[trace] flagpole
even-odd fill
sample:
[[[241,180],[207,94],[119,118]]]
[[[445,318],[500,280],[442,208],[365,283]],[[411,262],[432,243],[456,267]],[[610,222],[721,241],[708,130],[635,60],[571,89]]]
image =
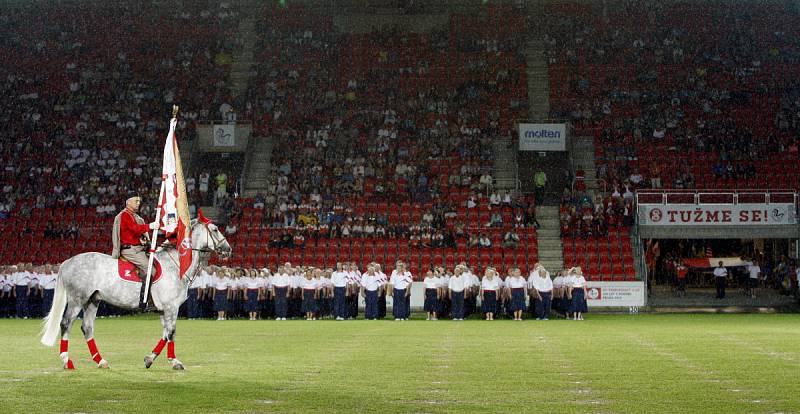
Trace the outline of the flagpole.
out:
[[[144,296],[143,300],[147,301],[148,295],[149,293],[152,270],[155,254],[155,249],[157,242],[158,231],[160,226],[153,230],[153,234],[149,251],[149,256],[147,272],[146,274]],[[160,223],[161,208],[163,200],[165,183],[163,174],[155,216],[155,222]],[[172,118],[170,121],[170,129],[172,129],[172,123],[177,121],[176,120],[179,108],[177,105],[173,105]]]

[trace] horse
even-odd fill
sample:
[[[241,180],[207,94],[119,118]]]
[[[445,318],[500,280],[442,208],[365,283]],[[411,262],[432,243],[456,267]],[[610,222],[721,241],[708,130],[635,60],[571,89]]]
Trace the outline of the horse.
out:
[[[60,357],[65,369],[72,370],[74,365],[68,354],[68,340],[71,325],[83,309],[82,330],[93,360],[99,368],[109,368],[109,363],[100,355],[93,337],[94,323],[100,300],[124,309],[138,309],[141,281],[123,280],[118,274],[119,261],[106,254],[92,252],[79,254],[68,259],[60,266],[53,302],[49,313],[44,320],[41,339],[43,345],[53,347],[60,332]],[[179,307],[187,298],[189,285],[202,265],[206,265],[213,252],[223,258],[230,257],[233,250],[218,227],[201,215],[199,220],[195,219],[191,221],[192,262],[184,278],[179,277],[179,254],[177,248],[163,247],[154,253],[162,269],[160,279],[152,283],[150,292],[155,306],[161,313],[160,318],[163,329],[163,335],[151,353],[144,358],[145,368],[150,367],[166,345],[168,361],[174,370],[183,370],[184,366],[175,356],[175,333]]]

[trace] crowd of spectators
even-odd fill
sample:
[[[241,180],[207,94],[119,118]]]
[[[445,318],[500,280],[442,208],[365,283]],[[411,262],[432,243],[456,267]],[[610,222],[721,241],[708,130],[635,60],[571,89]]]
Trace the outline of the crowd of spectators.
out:
[[[668,3],[653,1],[593,4],[587,3],[555,3],[547,6],[550,23],[545,40],[550,73],[551,106],[554,117],[569,118],[575,126],[577,134],[595,135],[598,148],[598,177],[604,180],[609,191],[615,186],[680,188],[787,187],[798,185],[796,170],[787,164],[798,157],[797,66],[800,47],[793,33],[800,20],[797,10],[783,4]],[[786,161],[777,164],[766,160]]]
[[[259,41],[245,105],[254,120],[255,135],[274,140],[267,190],[241,205],[247,210],[241,221],[231,220],[228,226],[230,234],[257,245],[265,240],[248,236],[254,230],[269,234],[267,243],[274,248],[300,249],[325,239],[404,240],[412,248],[483,248],[502,245],[512,248],[531,241],[518,235],[513,230],[537,226],[534,202],[517,194],[495,191],[492,175],[494,138],[513,135],[513,122],[526,114],[527,88],[525,77],[523,25],[505,26],[497,23],[523,20],[510,9],[490,7],[491,14],[478,18],[453,14],[450,27],[422,35],[395,29],[358,34],[339,33],[333,30],[332,18],[295,3],[283,8],[265,4],[263,19],[258,23]]]
[[[196,1],[173,8],[159,7],[148,1],[134,1],[122,4],[76,3],[53,6],[43,3],[20,3],[7,7],[0,18],[7,35],[1,37],[0,85],[4,98],[0,106],[0,118],[5,126],[0,133],[0,156],[4,162],[0,214],[11,217],[26,204],[35,209],[80,207],[91,208],[104,217],[115,214],[126,191],[137,191],[148,199],[156,200],[160,181],[160,158],[172,103],[181,105],[177,136],[182,140],[193,140],[195,120],[208,118],[208,113],[230,94],[226,84],[229,55],[237,46],[230,35],[238,18],[234,5],[228,2]]]
[[[560,232],[562,237],[602,237],[607,236],[609,227],[626,226],[632,226],[634,222],[633,194],[629,187],[625,187],[624,193],[620,194],[619,189],[615,188],[608,196],[604,197],[598,195],[593,199],[586,192],[574,190],[565,189],[560,205],[559,212]]]

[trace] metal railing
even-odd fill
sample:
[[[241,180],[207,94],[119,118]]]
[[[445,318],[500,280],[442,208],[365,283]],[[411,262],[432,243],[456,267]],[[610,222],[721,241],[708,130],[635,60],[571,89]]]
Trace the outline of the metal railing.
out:
[[[694,189],[684,190],[647,190],[638,190],[635,194],[635,204],[656,205],[681,204],[686,205],[726,205],[749,204],[792,203],[797,207],[798,195],[796,191],[788,189],[778,189],[772,190],[766,189],[720,190],[698,190]]]

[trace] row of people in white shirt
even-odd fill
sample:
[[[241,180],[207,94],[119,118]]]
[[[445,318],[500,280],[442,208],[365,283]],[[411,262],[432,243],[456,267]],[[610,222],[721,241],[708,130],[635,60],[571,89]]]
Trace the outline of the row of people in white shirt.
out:
[[[192,282],[190,288],[223,290],[287,288],[292,289],[332,289],[338,287],[348,288],[348,294],[356,293],[362,287],[370,291],[385,289],[389,285],[397,289],[406,289],[412,282],[410,273],[406,271],[399,275],[395,269],[388,277],[375,262],[363,273],[353,264],[338,264],[336,270],[329,268],[317,273],[318,278],[306,277],[311,274],[312,267],[296,266],[287,263],[281,266],[273,273],[266,268],[260,269],[234,269],[216,266],[209,266],[203,269]],[[494,268],[487,268],[480,279],[466,264],[461,264],[465,270],[454,274],[440,267],[428,272],[422,282],[426,289],[447,289],[457,292],[468,291],[513,289],[518,288],[535,289],[541,292],[548,292],[556,288],[582,288],[587,285],[584,276],[568,271],[551,278],[550,272],[546,271],[546,277],[539,277],[538,272],[539,266],[526,278],[518,272],[512,272],[503,279]]]
[[[273,274],[268,268],[258,269],[235,269],[217,266],[209,266],[201,270],[190,285],[190,289],[208,289],[223,290],[264,289],[271,290],[275,288],[302,289],[333,289],[339,287],[348,288],[348,296],[355,293],[362,287],[370,291],[385,289],[387,285],[391,284],[399,289],[405,289],[411,281],[398,276],[395,270],[392,274],[394,281],[383,272],[379,264],[373,263],[369,266],[373,269],[363,273],[353,264],[338,264],[336,270],[329,268],[315,274],[316,278],[310,277],[313,267],[293,266],[288,261],[285,265],[279,266]]]
[[[26,295],[41,294],[41,290],[51,290],[55,288],[58,270],[58,266],[47,265],[39,266],[34,266],[31,264],[18,264],[20,265],[0,266],[0,291],[2,291],[2,295],[6,295],[13,291],[18,292],[14,289],[18,286],[26,288]]]
[[[556,288],[582,288],[586,286],[585,276],[576,274],[571,271],[561,272],[567,275],[558,274],[553,280],[549,272],[537,264],[534,269],[526,279],[517,269],[510,269],[508,277],[502,278],[494,268],[486,268],[484,275],[481,279],[469,269],[453,274],[440,267],[433,271],[429,271],[422,282],[426,289],[445,289],[457,292],[482,290],[499,291],[505,289],[514,289],[518,288],[535,289],[541,292],[549,292]],[[539,269],[543,269],[546,276],[541,278],[538,273]]]

